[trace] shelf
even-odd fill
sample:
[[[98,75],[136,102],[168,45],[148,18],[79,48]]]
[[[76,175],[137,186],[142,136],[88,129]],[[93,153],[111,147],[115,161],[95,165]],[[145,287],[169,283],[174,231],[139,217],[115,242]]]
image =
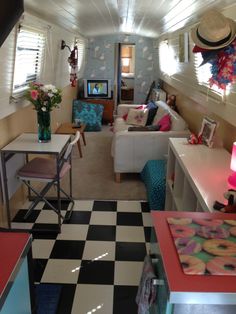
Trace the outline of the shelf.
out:
[[[166,203],[165,206],[165,210],[197,211],[203,211],[210,212],[214,211],[213,206],[215,200],[225,204],[227,203],[223,195],[228,189],[227,179],[230,174],[230,154],[222,148],[210,148],[204,145],[189,145],[186,139],[182,138],[170,138],[169,141],[167,168]]]

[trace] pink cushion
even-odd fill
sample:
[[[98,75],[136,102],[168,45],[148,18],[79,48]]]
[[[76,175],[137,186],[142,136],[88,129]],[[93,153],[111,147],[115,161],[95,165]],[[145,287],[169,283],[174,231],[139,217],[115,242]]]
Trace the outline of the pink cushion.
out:
[[[56,161],[55,159],[43,158],[38,157],[33,159],[22,167],[17,174],[21,177],[25,177],[43,179],[54,179],[56,176]],[[70,168],[70,164],[66,162],[65,162],[60,172],[60,178],[62,178]]]
[[[146,105],[141,105],[134,108],[135,109],[145,109]],[[128,113],[124,114],[122,118],[126,121],[128,116]]]
[[[157,125],[160,126],[159,132],[160,131],[169,131],[171,128],[171,119],[169,114],[167,114],[163,116],[160,120]]]

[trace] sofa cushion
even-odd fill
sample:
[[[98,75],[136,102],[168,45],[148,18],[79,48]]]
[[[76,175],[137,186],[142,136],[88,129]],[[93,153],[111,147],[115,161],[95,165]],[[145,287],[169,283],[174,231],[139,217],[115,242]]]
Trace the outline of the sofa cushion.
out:
[[[171,118],[169,114],[167,114],[163,116],[158,123],[157,126],[159,126],[159,130],[162,131],[169,131],[171,128]]]
[[[159,131],[161,126],[159,125],[153,126],[155,125],[150,125],[148,126],[132,126],[128,128],[128,131]]]
[[[141,110],[143,109],[130,109],[128,113],[127,120],[126,119],[127,124],[143,126],[145,126],[147,121],[148,115],[148,111],[147,109]]]
[[[157,122],[158,116],[158,111],[159,111],[159,115],[161,115],[159,110],[161,109],[162,107],[162,114],[164,109],[165,111],[166,109],[165,115],[167,111],[168,112],[169,112],[171,119],[171,131],[180,131],[187,130],[188,128],[187,124],[183,118],[175,111],[170,108],[165,101],[160,101],[160,100],[155,102],[158,107],[158,108],[155,118],[154,116],[153,124],[156,124]],[[164,115],[163,113],[162,117]]]
[[[75,119],[80,119],[81,122],[86,124],[85,132],[86,131],[99,131],[101,130],[102,122],[102,118],[104,107],[103,105],[99,104],[95,104],[84,102],[80,100],[74,100],[73,102],[72,115],[72,119],[74,123]]]
[[[146,107],[146,105],[141,105],[139,106],[138,106],[132,109],[145,109]],[[128,116],[128,112],[126,113],[121,117],[125,120],[126,121]]]
[[[148,116],[146,124],[147,126],[152,124],[154,118],[156,114],[158,108],[156,104],[154,103],[156,102],[151,101],[147,104],[146,108],[148,109]]]
[[[157,111],[153,120],[152,125],[157,125],[159,121],[160,121],[162,117],[166,115],[168,112],[167,110],[161,107],[158,107]]]
[[[169,110],[171,117],[171,130],[176,131],[178,131],[187,130],[188,128],[187,124],[183,118],[175,111],[171,109]]]

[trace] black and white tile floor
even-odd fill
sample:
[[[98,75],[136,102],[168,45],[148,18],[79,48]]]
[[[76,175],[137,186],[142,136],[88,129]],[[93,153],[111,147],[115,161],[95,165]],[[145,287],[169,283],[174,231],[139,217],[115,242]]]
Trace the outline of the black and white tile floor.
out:
[[[56,227],[57,215],[43,203],[39,204],[26,221],[22,220],[26,210],[20,210],[13,219],[12,227],[19,229],[33,229],[33,239],[32,250],[33,251],[35,283],[59,283],[63,286],[57,314],[88,314],[92,313],[105,314],[130,314],[137,313],[137,307],[135,299],[143,265],[143,260],[149,249],[151,225],[151,219],[148,204],[144,202],[134,201],[87,201],[77,200],[75,204],[71,218],[69,222],[63,223],[60,234],[49,232],[34,232],[34,230],[52,230]],[[63,209],[64,211],[68,204],[64,202]]]

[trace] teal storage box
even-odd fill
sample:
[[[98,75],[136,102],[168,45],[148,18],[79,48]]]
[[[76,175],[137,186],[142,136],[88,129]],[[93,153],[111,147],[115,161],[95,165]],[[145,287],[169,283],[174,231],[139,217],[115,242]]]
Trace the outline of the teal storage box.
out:
[[[145,165],[141,173],[141,177],[146,187],[147,193],[147,197],[150,209],[151,210],[164,210],[165,200],[166,177],[166,161],[164,160],[149,160]]]

